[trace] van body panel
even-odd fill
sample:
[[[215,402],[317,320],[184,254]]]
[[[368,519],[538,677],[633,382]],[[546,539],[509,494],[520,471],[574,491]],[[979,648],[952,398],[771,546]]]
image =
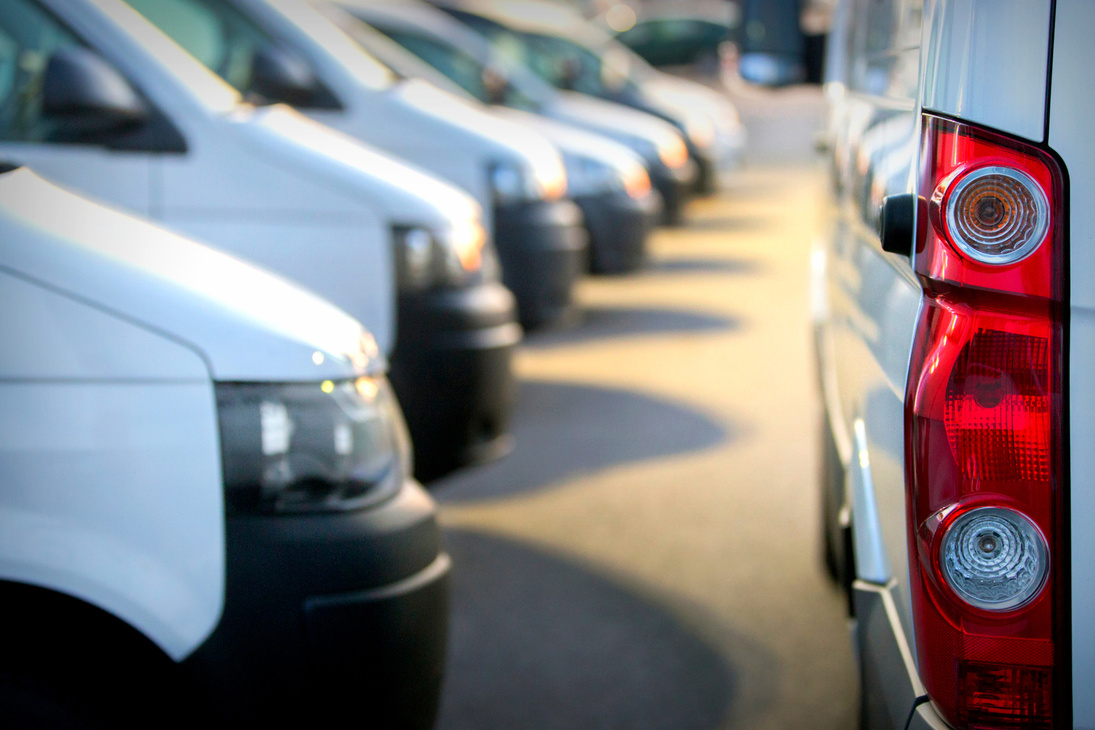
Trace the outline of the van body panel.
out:
[[[224,592],[223,502],[215,401],[211,382],[86,381],[48,380],[0,383],[0,472],[3,476],[3,496],[0,500],[0,575],[7,580],[39,585],[80,598],[111,613],[138,629],[175,660],[183,659],[207,638],[219,621]],[[64,329],[73,339],[86,336],[70,327]]]
[[[815,331],[827,428],[841,465],[834,473],[822,471],[827,516],[826,536],[837,536],[850,529],[853,564],[841,566],[855,614],[855,639],[864,691],[863,728],[902,730],[924,690],[917,676],[910,590],[905,481],[904,403],[910,357],[923,294],[909,257],[883,251],[879,233],[880,209],[886,197],[917,192],[920,147],[920,109],[917,90],[921,5],[915,0],[840,0],[833,16],[844,24],[831,35],[826,81],[832,200],[832,218],[815,251]],[[841,512],[850,517],[846,526],[838,520]]]
[[[44,380],[93,380],[110,381],[131,379],[203,382],[210,378],[209,368],[200,353],[182,343],[174,342],[151,330],[104,311],[68,294],[14,274],[0,261],[0,311],[4,312],[4,323],[0,330],[0,381],[23,379]],[[81,332],[81,337],[72,337],[73,332]]]
[[[1092,32],[1095,28],[1095,4],[1081,0],[1056,0],[1053,67],[1048,136],[1050,147],[1060,156],[1067,171],[1070,287],[1068,401],[1076,406],[1069,410],[1071,533],[1072,548],[1071,563],[1073,686],[1074,727],[1090,730],[1095,727],[1095,697],[1090,690],[1095,673],[1095,583],[1092,579],[1092,567],[1095,563],[1095,535],[1090,528],[1090,516],[1095,514],[1095,458],[1090,445],[1095,442],[1095,420],[1088,405],[1095,402],[1095,317],[1095,290],[1091,285],[1091,272],[1095,270],[1095,214],[1091,204],[1095,196],[1095,147],[1092,143],[1091,123],[1095,116],[1095,102],[1091,90]]]
[[[121,326],[88,313],[73,321],[61,316],[69,311],[62,299],[49,303],[50,311],[21,315],[62,325],[93,324],[97,333],[120,338],[101,342],[102,351],[84,351],[74,346],[46,371],[69,377],[117,378],[137,371],[144,378],[161,366],[159,377],[194,378],[200,374],[194,360],[202,361],[205,379],[240,381],[313,381],[354,377],[383,366],[375,342],[354,319],[325,301],[218,250],[198,245],[156,226],[123,215],[59,189],[24,169],[0,175],[0,230],[4,244],[0,267],[39,285],[108,314],[158,337],[167,337],[177,345],[145,340],[152,335],[114,332]],[[39,336],[35,345],[64,347],[62,339]],[[139,355],[120,348],[122,344],[143,342]],[[5,368],[19,361],[15,356],[6,359]],[[8,328],[5,338],[14,336],[16,330]]]
[[[1045,138],[1045,105],[1050,39],[1052,0],[927,0],[924,4],[924,55],[921,98],[923,107],[1039,142]]]
[[[882,251],[877,229],[879,207],[886,196],[912,191],[918,162],[918,124],[912,101],[877,96],[851,82],[834,113],[844,120],[833,143],[834,221],[831,238],[821,250],[826,274],[824,316],[818,327],[819,347],[826,403],[840,411],[829,416],[830,427],[845,429],[834,437],[835,441],[852,445],[844,467],[855,534],[856,577],[877,586],[890,585],[902,631],[911,633],[911,606],[908,591],[908,562],[904,498],[904,392],[910,351],[922,294],[908,259]]]
[[[862,728],[904,730],[910,711],[917,699],[926,693],[919,679],[909,638],[900,630],[901,620],[897,614],[896,602],[891,591],[892,585],[880,585],[861,580],[853,584],[857,645],[865,688],[861,706]]]

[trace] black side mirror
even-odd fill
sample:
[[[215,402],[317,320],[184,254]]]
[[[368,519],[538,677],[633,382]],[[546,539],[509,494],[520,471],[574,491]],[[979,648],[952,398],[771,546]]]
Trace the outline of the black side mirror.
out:
[[[57,51],[48,60],[43,79],[43,114],[51,119],[55,126],[54,137],[61,141],[80,141],[129,130],[146,121],[151,116],[148,106],[122,75],[91,50],[80,47],[69,47]]]
[[[805,52],[806,40],[800,25],[800,0],[745,0],[742,15],[740,43],[739,73],[746,81],[765,86],[781,86],[802,81],[805,77]]]
[[[255,54],[252,62],[250,90],[268,100],[275,102],[282,102],[295,106],[310,107],[320,93],[320,84],[306,61],[297,55],[283,48],[268,44]]]
[[[509,83],[505,75],[491,67],[487,67],[482,70],[481,81],[487,103],[491,105],[504,105],[507,99],[509,88]]]

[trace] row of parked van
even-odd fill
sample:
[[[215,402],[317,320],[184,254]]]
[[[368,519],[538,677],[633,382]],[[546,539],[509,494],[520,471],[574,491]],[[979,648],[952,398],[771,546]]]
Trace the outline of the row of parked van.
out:
[[[611,103],[557,88],[445,11],[425,4],[296,0],[4,0],[0,5],[0,275],[0,593],[7,618],[0,660],[0,712],[11,727],[122,727],[189,723],[215,715],[280,724],[354,715],[377,727],[429,727],[433,723],[444,665],[449,567],[431,499],[417,482],[504,452],[515,387],[511,359],[523,329],[553,324],[573,314],[572,285],[586,271],[623,274],[641,266],[648,230],[728,169],[744,141],[732,106],[707,92],[683,86],[675,93],[707,100],[693,107]],[[644,83],[673,88],[650,69]]]

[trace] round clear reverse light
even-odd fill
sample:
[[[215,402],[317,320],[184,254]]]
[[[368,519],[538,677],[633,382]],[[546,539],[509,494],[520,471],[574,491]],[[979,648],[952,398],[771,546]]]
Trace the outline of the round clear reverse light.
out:
[[[1038,595],[1045,583],[1049,567],[1048,548],[1040,531],[1028,518],[1016,511],[1004,508],[984,507],[965,512],[951,524],[943,538],[940,559],[943,576],[949,586],[965,601],[975,607],[991,611],[1005,611],[1022,607]]]
[[[989,166],[974,170],[961,178],[950,193],[947,204],[947,221],[950,234],[963,253],[980,262],[999,265],[1012,263],[1024,258],[1037,249],[1044,239],[1049,225],[1049,206],[1045,193],[1031,177],[1018,169],[1004,166]]]

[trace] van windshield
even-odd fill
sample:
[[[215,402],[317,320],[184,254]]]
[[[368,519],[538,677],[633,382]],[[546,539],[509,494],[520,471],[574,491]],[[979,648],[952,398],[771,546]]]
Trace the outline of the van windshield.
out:
[[[228,0],[125,0],[135,9],[204,65],[241,93],[253,97],[253,69],[256,57],[262,50],[286,45],[281,40],[235,6]],[[378,63],[378,75],[382,77],[385,85],[390,82],[390,74]]]
[[[233,8],[217,0],[125,0],[134,8],[204,65],[242,93],[246,93],[250,87],[252,62],[256,53],[267,44],[274,44],[275,40]]]

